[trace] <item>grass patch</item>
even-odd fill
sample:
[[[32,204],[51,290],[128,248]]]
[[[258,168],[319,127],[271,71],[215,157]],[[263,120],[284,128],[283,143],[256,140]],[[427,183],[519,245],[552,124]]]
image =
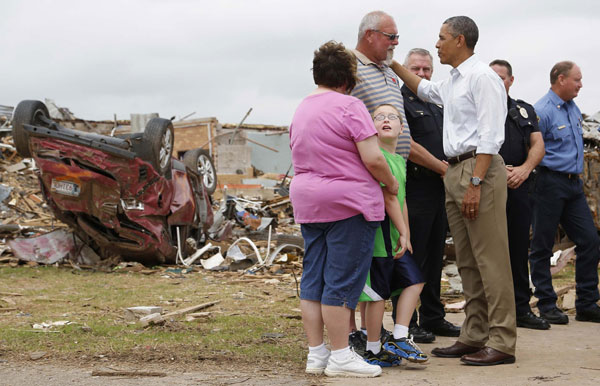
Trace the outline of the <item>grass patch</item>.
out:
[[[291,309],[299,307],[299,301],[294,295],[295,283],[284,278],[279,285],[268,285],[259,280],[242,283],[231,283],[239,277],[223,274],[193,272],[176,278],[164,277],[160,274],[146,275],[135,273],[109,273],[77,271],[64,267],[21,267],[14,268],[0,267],[0,292],[20,293],[24,296],[0,296],[11,300],[17,304],[11,305],[0,300],[0,306],[17,310],[1,312],[0,327],[0,354],[16,357],[34,351],[45,351],[56,358],[125,358],[136,361],[171,361],[188,362],[224,359],[245,362],[273,360],[299,367],[305,358],[305,340],[301,321],[282,317],[294,313]],[[125,320],[123,308],[135,306],[160,306],[167,312],[215,300],[222,302],[206,310],[212,312],[212,318],[187,322],[181,317],[167,321],[166,325],[145,327]],[[33,324],[66,320],[75,324],[52,328],[45,332],[33,329]]]

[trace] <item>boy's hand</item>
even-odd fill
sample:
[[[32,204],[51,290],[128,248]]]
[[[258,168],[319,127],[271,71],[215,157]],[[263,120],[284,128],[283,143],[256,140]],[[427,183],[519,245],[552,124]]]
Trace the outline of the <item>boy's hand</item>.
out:
[[[394,251],[395,252],[394,259],[399,259],[405,254],[407,250],[411,253],[412,253],[412,246],[409,239],[405,236],[404,235],[400,235],[396,248]]]

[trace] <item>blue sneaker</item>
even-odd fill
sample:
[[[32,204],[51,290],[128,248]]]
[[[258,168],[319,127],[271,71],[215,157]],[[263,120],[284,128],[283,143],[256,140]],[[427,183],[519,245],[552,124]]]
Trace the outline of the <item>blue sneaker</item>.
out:
[[[386,367],[399,366],[401,363],[401,358],[394,354],[385,350],[382,348],[378,354],[374,354],[371,350],[367,350],[363,357],[366,362],[370,364],[377,365],[381,367]]]
[[[411,335],[409,338],[391,339],[382,346],[385,350],[395,354],[400,357],[405,359],[411,362],[418,363],[424,363],[428,361],[428,356],[422,352],[422,351],[414,342]]]

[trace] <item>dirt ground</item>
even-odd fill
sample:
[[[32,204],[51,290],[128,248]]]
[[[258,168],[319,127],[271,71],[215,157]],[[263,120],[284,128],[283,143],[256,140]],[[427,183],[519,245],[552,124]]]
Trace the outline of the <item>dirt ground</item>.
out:
[[[90,365],[78,366],[41,360],[36,362],[16,362],[0,359],[0,385],[23,386],[80,384],[85,386],[90,385],[198,385],[202,384],[215,385],[322,385],[395,385],[401,383],[407,385],[597,385],[600,381],[600,324],[577,322],[572,315],[567,326],[553,325],[550,331],[540,331],[518,328],[516,364],[487,367],[476,367],[461,365],[458,359],[431,358],[428,365],[403,365],[397,368],[385,369],[382,376],[374,379],[328,378],[324,376],[305,376],[300,369],[294,371],[263,367],[241,366],[234,363],[225,363],[208,366],[190,366],[155,364],[100,363],[94,366]],[[92,370],[158,371],[166,373],[166,377],[116,377],[92,376]],[[420,345],[428,353],[435,347],[450,345],[455,338],[438,337],[435,343]],[[448,320],[459,323],[464,319],[464,314],[448,314]],[[390,328],[390,318],[386,315],[386,327]]]

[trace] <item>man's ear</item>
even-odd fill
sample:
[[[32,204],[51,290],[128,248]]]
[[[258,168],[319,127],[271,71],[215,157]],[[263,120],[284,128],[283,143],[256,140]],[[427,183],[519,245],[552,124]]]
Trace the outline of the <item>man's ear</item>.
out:
[[[460,34],[456,37],[457,41],[457,47],[462,47],[466,45],[466,43],[464,35]]]

